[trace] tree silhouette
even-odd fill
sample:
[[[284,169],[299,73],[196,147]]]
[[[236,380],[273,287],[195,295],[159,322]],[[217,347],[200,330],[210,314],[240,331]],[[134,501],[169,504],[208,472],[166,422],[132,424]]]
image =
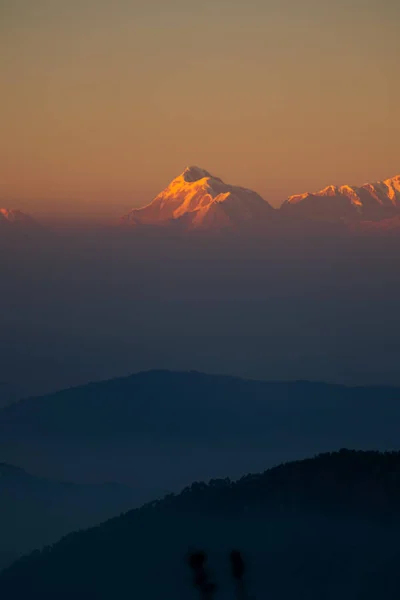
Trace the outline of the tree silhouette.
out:
[[[214,594],[217,588],[216,584],[209,579],[210,575],[206,567],[207,559],[207,554],[203,551],[197,551],[189,554],[188,559],[189,565],[193,572],[193,580],[194,586],[200,591],[200,597],[204,600],[212,600]]]
[[[209,580],[209,572],[206,567],[207,559],[207,554],[203,551],[189,552],[188,559],[188,563],[193,572],[193,582],[196,589],[200,591],[201,598],[209,600],[212,598],[217,589],[217,585]],[[234,549],[230,552],[229,557],[231,568],[231,572],[235,585],[235,594],[236,600],[245,600],[247,596],[245,586],[244,576],[245,572],[245,563],[242,555],[239,551]]]
[[[245,565],[244,560],[241,554],[238,550],[232,550],[229,557],[231,565],[231,573],[235,583],[236,593],[236,600],[245,600],[246,596],[245,584],[244,577],[245,569]]]

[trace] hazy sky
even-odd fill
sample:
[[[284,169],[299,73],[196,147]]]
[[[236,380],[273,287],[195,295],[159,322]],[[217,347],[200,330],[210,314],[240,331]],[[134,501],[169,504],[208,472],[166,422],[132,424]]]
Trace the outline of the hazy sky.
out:
[[[102,210],[107,206],[117,213],[130,206],[145,204],[188,164],[198,164],[229,182],[252,187],[276,205],[288,194],[317,189],[330,183],[362,183],[392,176],[400,172],[399,64],[400,56],[400,2],[393,0],[0,0],[0,67],[2,86],[0,101],[0,198],[4,204],[10,198],[30,211]]]

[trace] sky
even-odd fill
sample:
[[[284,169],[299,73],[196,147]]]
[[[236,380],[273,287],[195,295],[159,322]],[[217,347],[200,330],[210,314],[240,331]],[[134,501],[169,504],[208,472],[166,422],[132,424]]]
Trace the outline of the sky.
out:
[[[276,206],[290,194],[316,190],[329,184],[360,184],[400,174],[400,121],[399,116],[400,78],[398,74],[400,5],[397,0],[201,0],[34,0],[0,0],[0,67],[2,86],[0,101],[0,203],[42,214],[119,215],[131,207],[145,205],[189,164],[201,166],[230,183],[251,187]]]

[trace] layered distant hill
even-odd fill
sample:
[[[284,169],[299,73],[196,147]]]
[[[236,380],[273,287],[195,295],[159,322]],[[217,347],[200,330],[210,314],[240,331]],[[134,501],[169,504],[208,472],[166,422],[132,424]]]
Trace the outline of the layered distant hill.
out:
[[[122,218],[122,224],[129,226],[153,227],[168,226],[180,231],[262,231],[268,228],[296,224],[334,223],[346,226],[365,222],[379,222],[385,219],[385,224],[377,230],[397,229],[400,210],[400,176],[375,183],[368,183],[359,187],[348,185],[335,186],[331,185],[318,192],[293,195],[284,202],[279,210],[274,209],[254,191],[240,187],[225,184],[221,179],[198,167],[193,166],[187,168],[163,191],[148,205],[139,209],[134,209]],[[363,224],[361,228],[364,232],[375,229]]]
[[[140,488],[142,502],[157,496],[167,490],[177,490],[196,478],[209,478],[223,475],[236,476],[251,469],[265,468],[283,460],[298,458],[335,447],[350,446],[361,449],[372,447],[377,449],[396,448],[398,441],[398,424],[400,417],[400,388],[354,387],[306,382],[267,382],[191,372],[149,371],[122,378],[85,385],[45,396],[23,400],[0,410],[0,454],[8,463],[21,465],[30,470],[56,480],[61,471],[68,480],[98,482],[114,480]]]
[[[196,482],[177,495],[171,495],[104,523],[99,527],[69,535],[54,546],[20,560],[0,575],[0,597],[4,600],[24,600],[29,597],[53,600],[127,598],[181,600],[200,597],[192,584],[192,575],[186,561],[188,551],[202,549],[208,554],[207,573],[210,581],[217,584],[215,599],[249,598],[291,600],[295,598],[353,600],[357,598],[367,600],[393,600],[398,597],[400,578],[398,566],[400,522],[400,453],[359,452],[343,450],[302,461],[285,464],[259,474],[248,475],[235,482],[226,479],[212,480],[208,484]],[[244,593],[236,596],[229,568],[229,552],[234,549],[240,550],[245,560]]]
[[[185,169],[183,173],[174,179],[167,188],[163,191],[148,205],[140,209],[135,209],[122,218],[122,223],[126,225],[135,226],[173,225],[182,230],[208,230],[217,231],[224,230],[233,231],[245,228],[257,228],[270,222],[274,212],[273,208],[254,191],[244,188],[225,184],[222,180],[197,167],[193,166]]]
[[[114,484],[86,485],[62,482],[36,477],[17,467],[4,463],[0,463],[0,569],[11,561],[24,553],[53,542],[63,535],[78,528],[93,525],[118,514],[137,505],[137,499],[134,490],[125,486]]]

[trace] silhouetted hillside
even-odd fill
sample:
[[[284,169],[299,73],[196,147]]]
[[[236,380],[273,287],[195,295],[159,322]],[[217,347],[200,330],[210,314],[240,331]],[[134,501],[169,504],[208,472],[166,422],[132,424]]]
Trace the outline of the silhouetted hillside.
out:
[[[89,530],[69,535],[54,546],[19,561],[0,575],[0,594],[3,599],[22,599],[31,596],[43,598],[119,598],[138,597],[142,599],[195,597],[184,557],[189,548],[202,548],[209,553],[209,561],[219,588],[217,597],[233,599],[233,587],[229,584],[228,553],[233,547],[241,549],[249,566],[247,586],[258,599],[269,597],[287,599],[295,597],[320,598],[398,598],[397,561],[400,554],[398,543],[400,508],[400,453],[360,452],[343,450],[311,459],[282,465],[258,475],[248,475],[238,481],[214,480],[207,484],[195,483],[180,493],[146,505]]]
[[[79,527],[89,527],[137,505],[137,497],[133,489],[118,484],[84,485],[53,481],[32,476],[24,470],[8,464],[0,463],[0,569],[17,557],[36,548],[55,541],[60,537]]]

